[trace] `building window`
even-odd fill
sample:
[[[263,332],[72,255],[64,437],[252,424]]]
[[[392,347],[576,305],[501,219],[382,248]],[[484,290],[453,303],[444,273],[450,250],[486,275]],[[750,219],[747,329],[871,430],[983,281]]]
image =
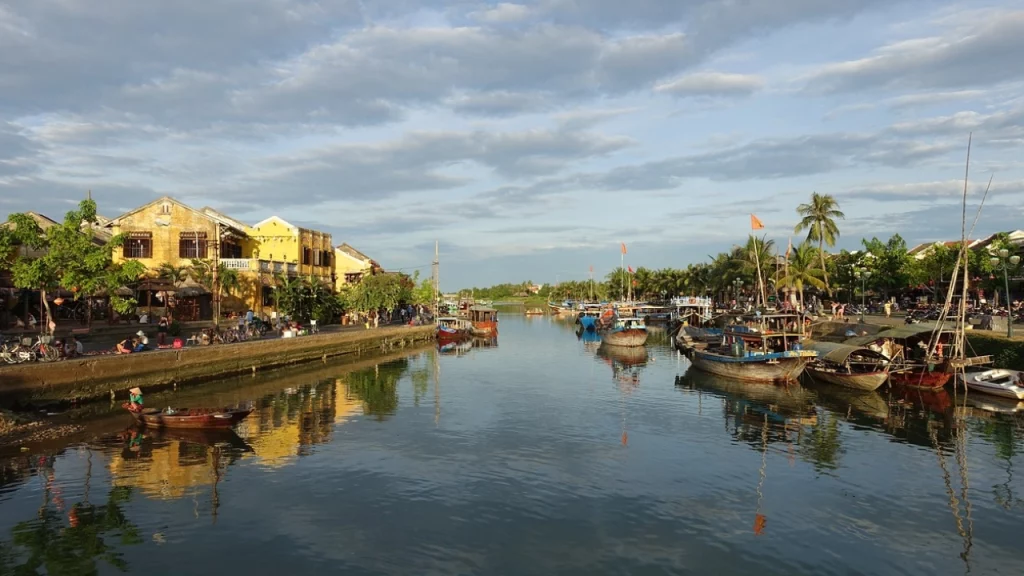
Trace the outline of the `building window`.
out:
[[[160,214],[163,215],[170,215],[171,213],[171,207],[170,203],[165,202],[161,204],[160,209]]]
[[[181,232],[179,240],[179,258],[186,259],[204,259],[208,258],[208,241],[206,236],[206,232]]]
[[[124,258],[141,259],[145,259],[152,258],[152,232],[129,232],[126,240],[122,248]]]
[[[359,283],[362,277],[362,273],[345,273],[345,283],[352,284]]]
[[[228,243],[226,242],[222,244],[220,256],[221,258],[236,259],[242,258],[242,248],[239,244]]]
[[[325,251],[321,253],[322,263],[320,264],[324,267],[331,267],[331,252]]]
[[[273,287],[264,286],[262,293],[262,306],[267,307],[271,307],[275,306],[275,300],[274,296],[275,292],[275,288]]]
[[[310,265],[312,257],[312,252],[310,248],[303,248],[302,259],[302,265]]]

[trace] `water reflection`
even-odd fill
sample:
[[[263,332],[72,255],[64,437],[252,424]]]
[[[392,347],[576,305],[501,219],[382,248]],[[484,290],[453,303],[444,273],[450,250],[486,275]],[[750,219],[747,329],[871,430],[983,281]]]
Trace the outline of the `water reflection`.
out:
[[[504,327],[502,349],[484,341],[453,357],[434,350],[395,362],[372,362],[352,373],[326,368],[233,387],[230,393],[259,407],[234,433],[127,432],[43,458],[20,456],[4,463],[0,489],[0,573],[76,574],[144,569],[163,573],[258,572],[318,573],[337,569],[356,574],[482,573],[669,573],[848,574],[1012,572],[1021,559],[1015,536],[1024,528],[1017,465],[1022,428],[1014,404],[995,414],[988,400],[896,390],[861,393],[831,387],[740,384],[690,370],[669,348],[655,342],[638,349],[603,348],[535,319]],[[222,553],[251,546],[254,537],[260,544],[259,558]],[[175,545],[135,547],[142,541],[165,541]],[[40,542],[54,541],[61,554],[51,553]],[[228,402],[213,393],[205,401],[215,404]]]

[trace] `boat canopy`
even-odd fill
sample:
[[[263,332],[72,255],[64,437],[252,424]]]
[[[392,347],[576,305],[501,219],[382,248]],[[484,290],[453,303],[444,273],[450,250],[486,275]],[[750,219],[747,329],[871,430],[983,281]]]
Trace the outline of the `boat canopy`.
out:
[[[838,364],[843,364],[852,356],[857,355],[884,360],[886,359],[883,354],[862,346],[857,346],[828,342],[815,342],[807,344],[807,348],[818,353],[819,358],[831,363]]]
[[[475,312],[497,312],[496,309],[485,306],[476,305],[478,306],[473,306],[468,310]]]
[[[931,334],[936,328],[934,324],[905,325],[897,326],[879,332],[873,335],[867,335],[854,337],[844,340],[843,344],[855,346],[863,346],[882,339],[903,340],[910,338],[920,338],[922,335]],[[953,326],[947,325],[942,328],[942,332],[949,333],[953,333]]]

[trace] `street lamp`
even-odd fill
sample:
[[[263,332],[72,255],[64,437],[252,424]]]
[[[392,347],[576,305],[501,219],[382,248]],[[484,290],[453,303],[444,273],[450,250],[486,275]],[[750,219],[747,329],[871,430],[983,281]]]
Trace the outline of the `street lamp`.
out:
[[[856,278],[861,280],[862,296],[862,304],[860,314],[860,323],[864,323],[865,317],[865,312],[866,304],[865,300],[866,296],[866,287],[865,285],[867,280],[873,273],[865,268],[860,269],[855,271],[854,274]]]
[[[1008,279],[1008,264],[1015,267],[1020,263],[1020,256],[1017,255],[1009,256],[1009,250],[1004,248],[998,251],[998,256],[991,257],[990,261],[994,267],[1001,264],[1004,275],[1005,296],[1006,296],[1008,314],[1007,323],[1007,338],[1013,338],[1013,317],[1012,302],[1010,297]]]

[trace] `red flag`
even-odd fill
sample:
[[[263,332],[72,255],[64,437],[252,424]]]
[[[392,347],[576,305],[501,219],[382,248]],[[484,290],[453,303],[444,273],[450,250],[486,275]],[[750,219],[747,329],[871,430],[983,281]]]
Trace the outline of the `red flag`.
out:
[[[633,275],[634,271],[630,265],[628,268],[628,272]]]
[[[751,214],[750,216],[751,224],[751,230],[759,230],[764,228],[763,224],[755,215]]]
[[[621,243],[621,253],[623,254],[627,254],[627,249],[625,243]]]
[[[593,273],[593,267],[592,264],[589,268],[590,273]]]

